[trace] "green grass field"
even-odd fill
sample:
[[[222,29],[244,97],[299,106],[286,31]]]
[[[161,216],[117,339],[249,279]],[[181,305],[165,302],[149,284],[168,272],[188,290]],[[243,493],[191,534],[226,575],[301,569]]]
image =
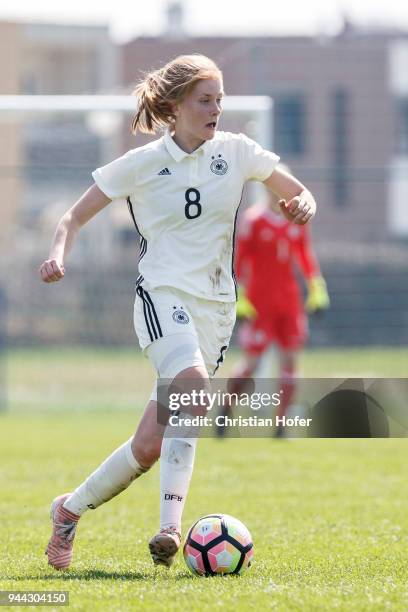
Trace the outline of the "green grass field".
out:
[[[48,506],[53,497],[74,487],[134,430],[153,378],[148,362],[132,351],[71,350],[17,351],[9,354],[7,364],[9,409],[0,416],[0,512],[0,589],[29,590],[69,590],[71,609],[82,610],[307,610],[408,610],[408,481],[406,477],[407,440],[310,440],[280,441],[261,439],[200,440],[195,470],[183,522],[184,530],[203,513],[224,512],[239,517],[252,532],[255,548],[254,566],[242,577],[196,578],[188,572],[181,555],[171,571],[152,567],[146,543],[158,527],[158,465],[125,492],[96,511],[89,511],[80,521],[72,569],[62,574],[47,566],[44,551],[49,534]],[[408,352],[380,349],[376,351],[316,351],[305,353],[301,368],[306,376],[352,375],[406,376]],[[228,374],[237,355],[233,352],[222,375]]]

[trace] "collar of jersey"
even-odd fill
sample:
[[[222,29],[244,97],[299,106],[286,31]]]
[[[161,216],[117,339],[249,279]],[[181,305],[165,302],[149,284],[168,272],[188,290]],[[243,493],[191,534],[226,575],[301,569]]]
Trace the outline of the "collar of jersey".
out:
[[[188,156],[195,156],[196,153],[204,152],[208,145],[208,141],[206,141],[197,149],[191,153],[189,153],[183,150],[176,144],[171,135],[169,130],[167,130],[164,135],[164,142],[168,151],[175,161],[179,162],[183,159]]]

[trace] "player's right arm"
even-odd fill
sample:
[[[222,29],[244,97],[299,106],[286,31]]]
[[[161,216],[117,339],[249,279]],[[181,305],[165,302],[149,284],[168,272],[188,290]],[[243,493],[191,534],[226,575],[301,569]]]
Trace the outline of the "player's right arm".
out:
[[[65,262],[66,256],[71,249],[74,242],[81,227],[111,202],[111,199],[106,196],[95,183],[89,188],[71,208],[62,217],[59,222],[53,238],[48,258],[41,265],[39,269],[42,281],[49,283],[57,281],[64,277],[65,271]]]

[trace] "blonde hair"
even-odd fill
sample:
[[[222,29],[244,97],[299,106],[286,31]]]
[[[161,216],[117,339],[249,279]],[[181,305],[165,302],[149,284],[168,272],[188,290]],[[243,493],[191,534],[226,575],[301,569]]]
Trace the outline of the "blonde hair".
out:
[[[144,133],[151,134],[172,124],[175,120],[173,105],[180,103],[183,99],[194,87],[199,80],[217,77],[222,78],[222,72],[212,60],[201,54],[179,56],[167,63],[164,67],[146,74],[144,79],[138,83],[133,92],[138,99],[138,109],[132,120],[132,134],[138,130]]]

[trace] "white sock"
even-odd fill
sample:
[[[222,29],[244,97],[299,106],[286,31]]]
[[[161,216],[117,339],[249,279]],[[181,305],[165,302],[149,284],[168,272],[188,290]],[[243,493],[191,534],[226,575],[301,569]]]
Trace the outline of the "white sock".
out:
[[[190,482],[193,470],[197,438],[168,438],[164,437],[162,442],[160,462],[160,529],[174,528],[181,534],[181,519]]]
[[[118,448],[74,491],[63,505],[67,509],[77,515],[82,515],[87,509],[94,509],[113,498],[127,488],[137,477],[146,472],[148,468],[141,467],[134,456],[131,447],[131,438]]]

